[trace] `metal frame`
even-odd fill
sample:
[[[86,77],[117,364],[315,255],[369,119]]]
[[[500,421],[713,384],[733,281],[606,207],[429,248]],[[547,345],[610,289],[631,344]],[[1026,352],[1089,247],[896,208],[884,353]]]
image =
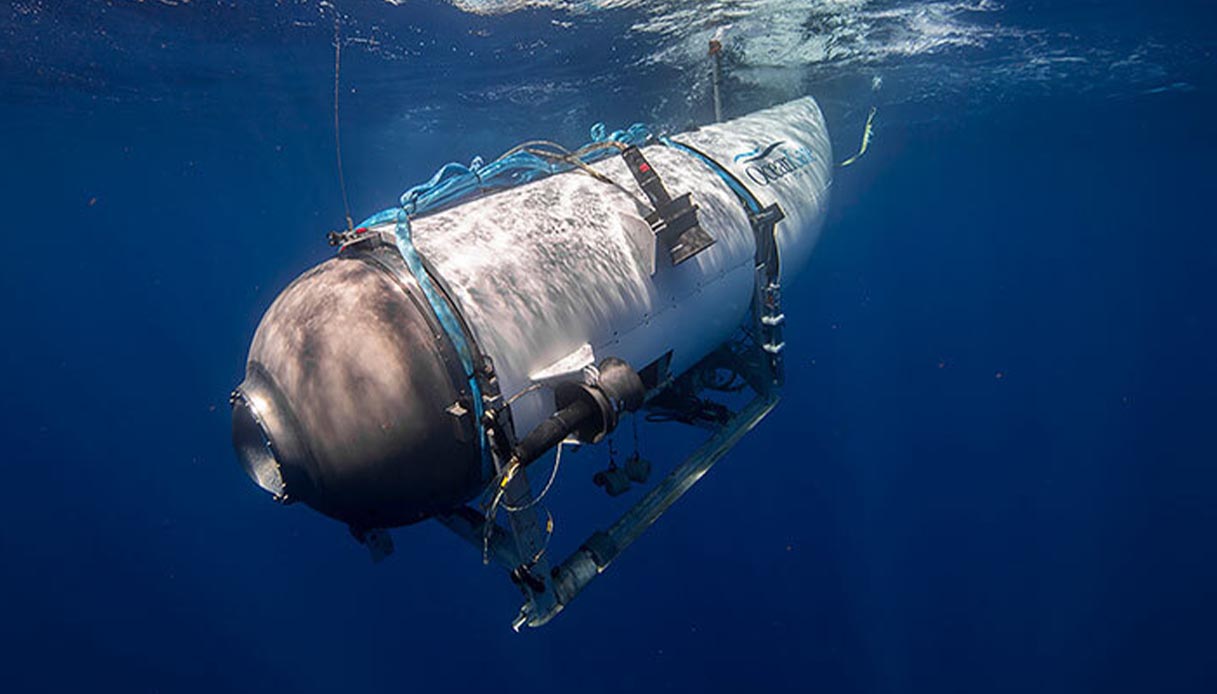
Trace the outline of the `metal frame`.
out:
[[[629,508],[605,531],[596,531],[572,554],[551,570],[543,552],[544,535],[536,507],[508,513],[509,530],[495,522],[488,544],[489,557],[512,574],[513,579],[525,594],[525,602],[511,626],[518,632],[523,626],[536,627],[544,625],[560,612],[623,551],[653,524],[776,406],[780,398],[776,392],[757,395],[734,415],[642,498]],[[456,512],[440,516],[437,520],[481,551],[487,521],[481,513],[468,506]],[[532,493],[522,472],[514,477],[505,498],[514,506],[526,505]],[[519,578],[520,567],[527,567],[535,584]]]

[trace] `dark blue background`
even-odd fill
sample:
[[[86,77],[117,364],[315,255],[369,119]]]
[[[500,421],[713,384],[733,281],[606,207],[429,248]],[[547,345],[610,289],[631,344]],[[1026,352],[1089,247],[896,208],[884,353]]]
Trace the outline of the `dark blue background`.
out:
[[[1217,501],[1215,319],[1217,252],[1211,209],[1217,195],[1212,68],[1164,94],[1051,88],[951,96],[883,105],[874,151],[838,176],[826,234],[811,267],[788,292],[789,389],[779,409],[564,614],[545,629],[514,635],[507,626],[519,600],[506,578],[433,523],[396,532],[397,555],[375,567],[342,527],[303,508],[278,508],[246,480],[229,447],[227,391],[241,379],[245,352],[261,313],[291,277],[329,254],[321,236],[343,216],[333,174],[329,24],[293,35],[247,31],[222,4],[186,15],[112,9],[98,2],[25,26],[12,15],[4,69],[0,182],[7,242],[0,280],[5,309],[0,522],[0,689],[7,691],[457,691],[531,687],[587,691],[1062,692],[1205,692],[1217,689]],[[663,69],[633,61],[652,47],[631,34],[610,51],[586,34],[626,35],[629,15],[580,16],[574,38],[553,33],[548,12],[479,19],[433,3],[418,3],[408,25],[397,10],[364,3],[365,21],[392,21],[421,45],[408,60],[349,52],[344,133],[355,216],[377,210],[444,161],[494,153],[526,137],[553,136],[575,145],[592,119],[619,126],[642,114],[680,124],[707,114],[661,104],[674,87]],[[504,47],[541,36],[527,75],[578,81],[581,69],[602,77],[585,92],[457,99],[484,84],[526,83],[489,50],[458,59],[446,56],[488,26]],[[591,529],[574,522],[620,507],[587,491],[594,452],[569,460],[554,497],[559,530],[572,542]],[[824,101],[841,153],[852,147],[870,96],[838,89]],[[661,460],[686,440],[647,428],[643,441]],[[741,85],[727,104],[737,114],[762,105],[764,94]],[[1157,19],[1205,36],[1204,17],[1181,10]],[[392,120],[404,105],[434,104],[433,120]],[[1084,24],[1092,4],[1078,3],[1055,18]],[[1143,15],[1105,16],[1105,31]]]

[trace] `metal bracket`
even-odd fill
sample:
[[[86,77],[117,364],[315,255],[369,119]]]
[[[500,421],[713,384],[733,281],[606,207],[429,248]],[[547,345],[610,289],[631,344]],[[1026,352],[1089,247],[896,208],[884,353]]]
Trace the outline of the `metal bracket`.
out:
[[[772,385],[780,387],[784,381],[784,363],[782,355],[785,345],[782,326],[786,318],[781,310],[781,294],[780,285],[776,279],[765,279],[762,270],[758,269],[757,278],[756,304],[754,308],[759,345],[767,358]]]
[[[535,621],[536,615],[555,614],[563,608],[557,604],[549,563],[544,553],[546,539],[536,507],[528,507],[532,494],[524,469],[520,468],[507,484],[503,498],[504,506],[520,510],[507,510],[508,527],[504,528],[494,519],[468,506],[437,516],[438,520],[460,537],[476,547],[487,552],[487,559],[492,560],[506,570],[512,581],[523,593],[525,602],[513,623],[513,628],[518,631],[524,624]]]
[[[364,529],[357,529],[351,526],[350,531],[357,541],[368,549],[373,563],[379,563],[385,559],[394,552],[394,546],[392,538],[388,531],[380,528]]]
[[[483,413],[481,425],[489,441],[492,454],[495,459],[495,471],[500,472],[498,460],[505,461],[510,458],[511,452],[517,442],[510,406],[503,397],[491,356],[480,353],[480,362],[476,374],[482,395]]]
[[[622,151],[622,155],[631,173],[651,204],[653,211],[645,217],[655,236],[668,249],[672,265],[679,265],[714,244],[715,240],[700,226],[697,214],[698,208],[692,200],[691,194],[687,193],[673,199],[652,166],[637,147],[631,146]]]
[[[785,346],[782,335],[785,318],[781,308],[780,261],[775,236],[776,224],[785,218],[783,211],[774,203],[756,213],[749,214],[749,220],[756,238],[756,285],[754,293],[754,317],[759,345],[767,358],[773,386],[781,386],[784,381],[784,366],[781,354]]]

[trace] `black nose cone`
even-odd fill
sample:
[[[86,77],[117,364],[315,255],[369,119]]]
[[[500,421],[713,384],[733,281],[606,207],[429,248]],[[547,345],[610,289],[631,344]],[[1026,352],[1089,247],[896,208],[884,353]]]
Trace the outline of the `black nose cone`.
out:
[[[242,464],[259,486],[285,500],[300,500],[321,512],[361,528],[390,527],[412,523],[458,505],[477,494],[485,480],[464,371],[451,344],[397,253],[392,248],[344,255],[313,268],[291,284],[270,307],[256,332],[247,366],[247,377],[233,396],[233,441]]]

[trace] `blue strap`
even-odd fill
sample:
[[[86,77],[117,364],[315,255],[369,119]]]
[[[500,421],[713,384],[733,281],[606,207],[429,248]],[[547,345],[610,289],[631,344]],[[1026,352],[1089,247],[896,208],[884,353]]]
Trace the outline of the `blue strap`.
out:
[[[365,224],[374,224],[389,220],[376,218],[387,217],[390,212],[395,212],[395,240],[396,246],[411,273],[418,283],[434,314],[456,350],[466,376],[472,397],[475,420],[479,433],[478,439],[483,458],[484,466],[489,464],[489,450],[482,426],[483,406],[480,387],[476,374],[472,349],[462,326],[454,314],[448,302],[439,292],[425,268],[411,238],[409,220],[405,210],[400,208],[395,210],[387,210],[369,219]]]
[[[695,157],[704,163],[724,181],[740,199],[751,213],[756,214],[763,208],[755,197],[735,176],[714,160],[689,146],[666,137],[661,137],[660,140],[663,144],[687,153]]]

